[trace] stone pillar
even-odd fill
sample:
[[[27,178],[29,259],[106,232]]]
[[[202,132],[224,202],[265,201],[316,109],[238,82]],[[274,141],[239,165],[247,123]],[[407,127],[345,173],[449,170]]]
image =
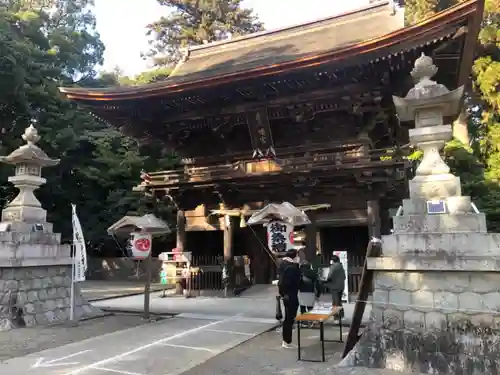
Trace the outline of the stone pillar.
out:
[[[224,264],[226,275],[226,295],[231,296],[234,292],[235,283],[234,264],[234,233],[237,223],[235,223],[235,219],[239,219],[225,214],[224,221],[223,243],[224,245]]]
[[[22,137],[26,144],[20,147],[7,156],[0,157],[1,162],[15,166],[15,175],[8,179],[19,191],[18,195],[3,209],[0,229],[0,330],[68,321],[70,317],[70,289],[72,280],[70,246],[61,244],[61,235],[52,231],[53,225],[46,220],[46,212],[34,194],[35,190],[46,182],[41,173],[43,167],[56,166],[60,160],[49,158],[45,152],[36,145],[40,138],[37,130],[32,124],[25,131]],[[94,316],[101,312],[83,299],[76,285],[75,290],[75,318]]]
[[[375,237],[376,238],[380,238],[381,232],[381,223],[380,208],[380,204],[379,200],[371,200],[367,202],[367,210],[368,228],[369,238]]]
[[[452,135],[452,125],[443,123],[444,118],[453,118],[459,112],[463,87],[451,92],[445,87],[431,80],[437,70],[430,57],[422,55],[416,62],[412,74],[417,83],[405,98],[393,97],[400,121],[415,121],[415,129],[410,130],[410,142],[424,151],[424,156],[409,187],[410,197],[404,200],[402,216],[394,216],[394,234],[382,236],[382,257],[367,259],[367,269],[374,271],[374,290],[371,323],[356,346],[343,361],[343,365],[358,365],[433,374],[498,374],[497,360],[500,355],[499,329],[500,315],[500,234],[487,234],[485,215],[474,210],[469,197],[461,196],[460,179],[450,174],[450,170],[441,157],[440,149]]]

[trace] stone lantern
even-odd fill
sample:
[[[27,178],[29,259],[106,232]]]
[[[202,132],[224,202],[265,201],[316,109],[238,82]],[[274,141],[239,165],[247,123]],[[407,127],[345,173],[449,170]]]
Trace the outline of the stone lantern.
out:
[[[0,157],[0,162],[13,165],[15,166],[15,174],[8,179],[19,191],[18,195],[7,206],[2,213],[2,222],[11,224],[10,231],[26,230],[30,231],[33,225],[37,224],[42,225],[38,228],[50,232],[51,228],[46,223],[46,212],[34,194],[35,190],[47,181],[41,177],[41,171],[43,167],[55,166],[59,163],[59,159],[52,159],[41,149],[36,144],[40,139],[37,129],[31,124],[22,136],[22,139],[26,141],[26,144],[20,147],[7,156]]]
[[[46,212],[34,194],[35,190],[47,181],[41,177],[41,168],[58,165],[59,160],[49,158],[43,150],[35,144],[40,140],[36,127],[30,125],[22,136],[26,143],[7,156],[0,157],[0,161],[15,166],[15,174],[8,179],[19,191],[18,195],[4,208],[0,225],[0,330],[33,325],[68,321],[70,317],[71,258],[69,244],[61,244],[61,235],[53,232],[53,225],[46,220]],[[100,313],[81,297],[76,289],[76,317],[93,315]],[[67,220],[71,220],[69,207]]]
[[[421,149],[424,154],[415,176],[409,183],[409,199],[404,199],[401,208],[393,219],[393,234],[382,236],[382,257],[367,258],[367,269],[373,273],[374,287],[370,324],[355,348],[349,354],[342,364],[359,365],[425,373],[462,374],[497,374],[481,366],[500,355],[500,346],[497,339],[500,333],[500,234],[487,232],[485,216],[471,202],[470,197],[461,195],[460,179],[452,174],[440,154],[440,149],[452,136],[452,126],[445,122],[459,114],[464,87],[451,91],[441,84],[431,80],[438,70],[430,57],[423,55],[416,62],[411,74],[416,83],[404,98],[392,97],[401,122],[414,122],[415,128],[408,132],[411,143]]]
[[[445,119],[450,119],[456,116],[460,109],[464,90],[463,86],[453,91],[448,90],[445,86],[430,79],[438,72],[431,58],[423,54],[416,61],[411,75],[416,82],[415,86],[410,90],[405,98],[393,97],[395,107],[401,122],[414,122],[415,128],[409,131],[410,143],[423,151],[423,158],[416,170],[416,175],[410,182],[409,186],[410,200],[405,200],[403,209],[406,214],[427,212],[426,201],[445,199],[448,210],[452,212],[471,212],[471,203],[469,197],[461,197],[461,187],[459,177],[450,174],[450,169],[440,155],[440,151],[446,142],[452,139],[452,125],[443,123]]]

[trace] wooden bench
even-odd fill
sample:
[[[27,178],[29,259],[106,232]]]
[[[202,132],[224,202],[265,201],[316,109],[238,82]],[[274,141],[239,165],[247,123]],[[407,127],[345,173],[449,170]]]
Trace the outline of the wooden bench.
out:
[[[318,362],[314,360],[305,360],[301,358],[301,323],[305,322],[312,323],[319,323],[320,327],[320,338],[322,354],[322,362],[325,362],[325,342],[343,342],[342,319],[341,314],[343,307],[339,306],[335,306],[327,313],[315,313],[314,311],[305,313],[300,315],[296,317],[297,327],[298,358],[298,360],[313,362]],[[324,324],[326,321],[334,316],[338,316],[339,321],[339,325],[340,335],[339,340],[326,340],[324,334]]]

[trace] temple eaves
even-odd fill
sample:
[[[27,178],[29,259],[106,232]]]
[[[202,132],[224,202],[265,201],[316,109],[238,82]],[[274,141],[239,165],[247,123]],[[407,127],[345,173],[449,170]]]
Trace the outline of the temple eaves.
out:
[[[107,101],[126,100],[164,95],[169,95],[194,89],[211,87],[240,80],[279,74],[329,63],[344,65],[350,61],[358,63],[360,58],[367,62],[423,45],[433,40],[441,38],[452,25],[465,22],[470,26],[468,32],[471,39],[476,40],[485,0],[468,0],[439,13],[432,17],[410,27],[404,27],[401,16],[391,16],[387,8],[387,1],[353,12],[285,29],[260,33],[192,48],[185,62],[181,62],[175,70],[175,74],[165,81],[136,87],[101,89],[69,88],[59,88],[70,100],[83,101]],[[470,72],[471,57],[466,53],[460,72]]]

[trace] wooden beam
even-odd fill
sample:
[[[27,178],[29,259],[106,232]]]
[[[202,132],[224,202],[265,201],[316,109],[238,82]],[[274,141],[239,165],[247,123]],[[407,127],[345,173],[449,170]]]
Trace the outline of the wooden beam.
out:
[[[336,152],[335,151],[343,152],[346,148],[355,147],[359,147],[370,144],[368,140],[354,138],[352,139],[347,139],[332,141],[300,145],[295,147],[284,147],[275,149],[277,155],[282,158],[292,155],[303,153]],[[251,155],[246,152],[231,153],[214,157],[209,156],[201,158],[185,158],[181,159],[181,164],[186,165],[194,165],[201,166],[219,164],[222,162],[230,162],[248,159]],[[151,172],[152,175],[157,174],[162,172]]]
[[[469,23],[467,36],[466,36],[463,48],[463,53],[461,57],[461,61],[458,80],[458,86],[466,85],[468,83],[474,58],[477,43],[477,39],[481,26],[485,3],[485,0],[479,0],[475,2],[477,8],[473,17]]]
[[[168,117],[168,123],[174,123],[187,120],[204,119],[210,117],[216,117],[234,114],[245,113],[253,111],[257,111],[263,108],[282,108],[294,104],[309,103],[320,100],[323,101],[330,99],[339,99],[339,96],[345,100],[355,93],[356,95],[360,95],[373,92],[379,93],[382,88],[379,82],[372,81],[361,84],[357,83],[353,84],[340,85],[326,89],[317,90],[304,93],[299,93],[274,99],[270,99],[260,100],[229,106],[222,108],[218,105],[212,105],[208,108],[203,110],[193,110],[180,114],[159,114],[158,111],[152,111],[156,120],[162,117]],[[122,112],[126,118],[133,117],[133,111],[127,107],[122,107],[114,104],[113,109],[107,110],[104,106],[88,105],[86,106],[106,118],[109,112]],[[141,116],[145,115],[141,111]]]

